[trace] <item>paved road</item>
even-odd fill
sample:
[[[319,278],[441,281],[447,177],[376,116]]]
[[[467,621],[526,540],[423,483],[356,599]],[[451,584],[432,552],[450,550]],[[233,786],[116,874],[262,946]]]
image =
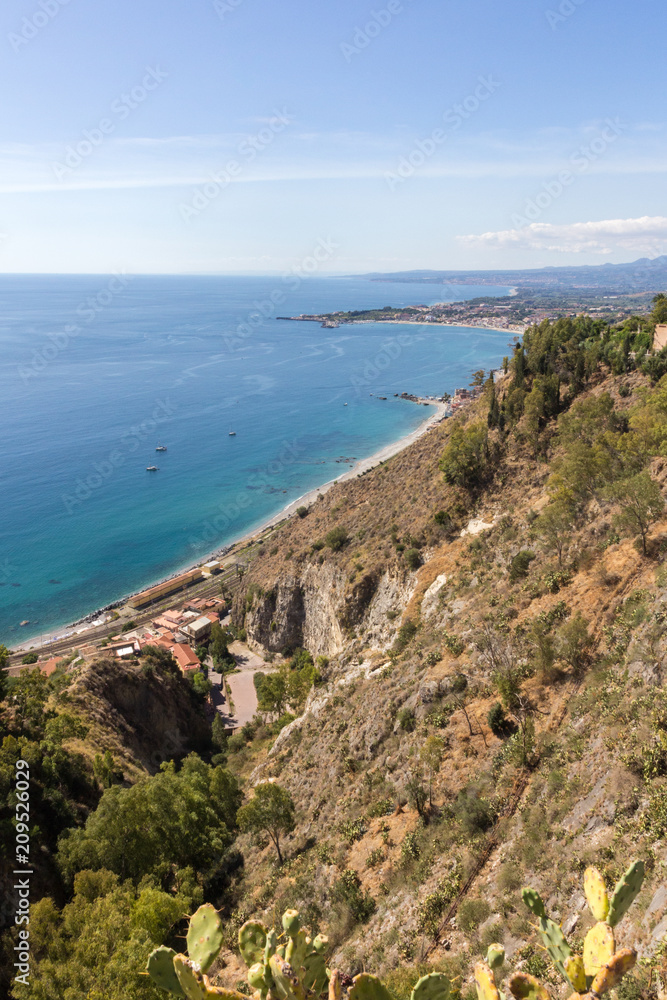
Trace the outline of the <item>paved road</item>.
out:
[[[227,726],[237,728],[252,720],[257,711],[257,698],[254,683],[254,676],[257,671],[267,672],[267,664],[259,656],[255,654],[243,643],[237,641],[229,645],[229,650],[236,660],[239,672],[226,676],[226,683],[234,705],[234,714],[230,713],[228,704],[219,690],[214,688],[213,699],[216,710],[220,712]]]

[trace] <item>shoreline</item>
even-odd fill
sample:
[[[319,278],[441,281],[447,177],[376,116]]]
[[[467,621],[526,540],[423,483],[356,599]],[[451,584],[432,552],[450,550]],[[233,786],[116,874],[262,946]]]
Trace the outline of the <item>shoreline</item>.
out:
[[[233,559],[236,547],[250,542],[272,528],[293,516],[300,506],[310,506],[337,484],[357,477],[399,453],[447,417],[450,405],[439,401],[417,397],[415,405],[426,406],[434,409],[415,430],[383,447],[366,458],[357,460],[353,467],[336,478],[310,490],[292,501],[274,515],[221,546],[217,547],[208,554],[184,565],[167,576],[146,585],[145,589],[165,583],[187,571],[201,566],[215,558],[219,558],[222,564]],[[57,628],[49,633],[49,639],[45,640],[45,633],[23,639],[20,644],[11,646],[14,653],[25,653],[39,649],[47,649],[52,642],[80,636],[85,643],[85,633],[95,627],[92,623],[84,624],[84,619],[80,619],[75,622]],[[123,607],[134,595],[142,591],[134,591],[110,603],[107,607]],[[104,608],[89,612],[85,619],[97,618],[105,613]]]
[[[441,328],[480,330],[490,330],[494,332],[505,333],[521,336],[527,331],[529,325],[497,326],[486,323],[482,319],[477,323],[447,323],[436,321],[418,320],[382,319],[354,319],[339,324],[335,327],[329,328],[339,328],[352,325],[414,325]],[[307,317],[295,316],[293,317],[276,317],[280,319],[286,319],[291,321],[319,323],[323,326],[324,316]]]

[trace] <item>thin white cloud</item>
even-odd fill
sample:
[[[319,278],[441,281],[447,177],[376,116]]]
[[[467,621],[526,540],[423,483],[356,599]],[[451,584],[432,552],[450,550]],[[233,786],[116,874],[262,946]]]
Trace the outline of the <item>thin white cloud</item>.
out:
[[[633,219],[617,219],[574,223],[561,225],[536,222],[521,228],[474,235],[458,236],[459,240],[468,246],[476,248],[534,250],[564,253],[592,253],[608,255],[618,250],[630,250],[651,255],[667,253],[667,217],[645,217]]]

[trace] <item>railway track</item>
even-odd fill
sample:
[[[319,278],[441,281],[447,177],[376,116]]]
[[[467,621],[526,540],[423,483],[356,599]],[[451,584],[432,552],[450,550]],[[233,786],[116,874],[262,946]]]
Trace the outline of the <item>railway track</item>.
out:
[[[58,656],[65,657],[83,645],[93,645],[119,633],[120,629],[127,628],[128,621],[133,621],[137,628],[144,627],[163,612],[184,599],[192,599],[219,596],[222,583],[228,592],[235,593],[242,585],[234,566],[203,583],[197,583],[183,591],[172,594],[168,597],[158,601],[147,609],[135,612],[128,618],[123,617],[88,630],[79,634],[46,644],[38,650],[43,654],[48,654],[50,658]],[[25,652],[11,654],[7,668],[9,675],[14,675],[31,666],[20,663]]]

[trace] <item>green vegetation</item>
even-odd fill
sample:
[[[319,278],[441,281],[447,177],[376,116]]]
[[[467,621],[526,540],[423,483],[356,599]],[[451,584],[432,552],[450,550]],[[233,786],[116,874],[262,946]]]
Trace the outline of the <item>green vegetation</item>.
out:
[[[239,828],[243,831],[256,834],[267,833],[276,848],[279,864],[283,863],[280,841],[283,834],[291,832],[295,827],[294,804],[288,792],[276,783],[266,782],[256,786],[251,800],[239,809],[237,817]]]

